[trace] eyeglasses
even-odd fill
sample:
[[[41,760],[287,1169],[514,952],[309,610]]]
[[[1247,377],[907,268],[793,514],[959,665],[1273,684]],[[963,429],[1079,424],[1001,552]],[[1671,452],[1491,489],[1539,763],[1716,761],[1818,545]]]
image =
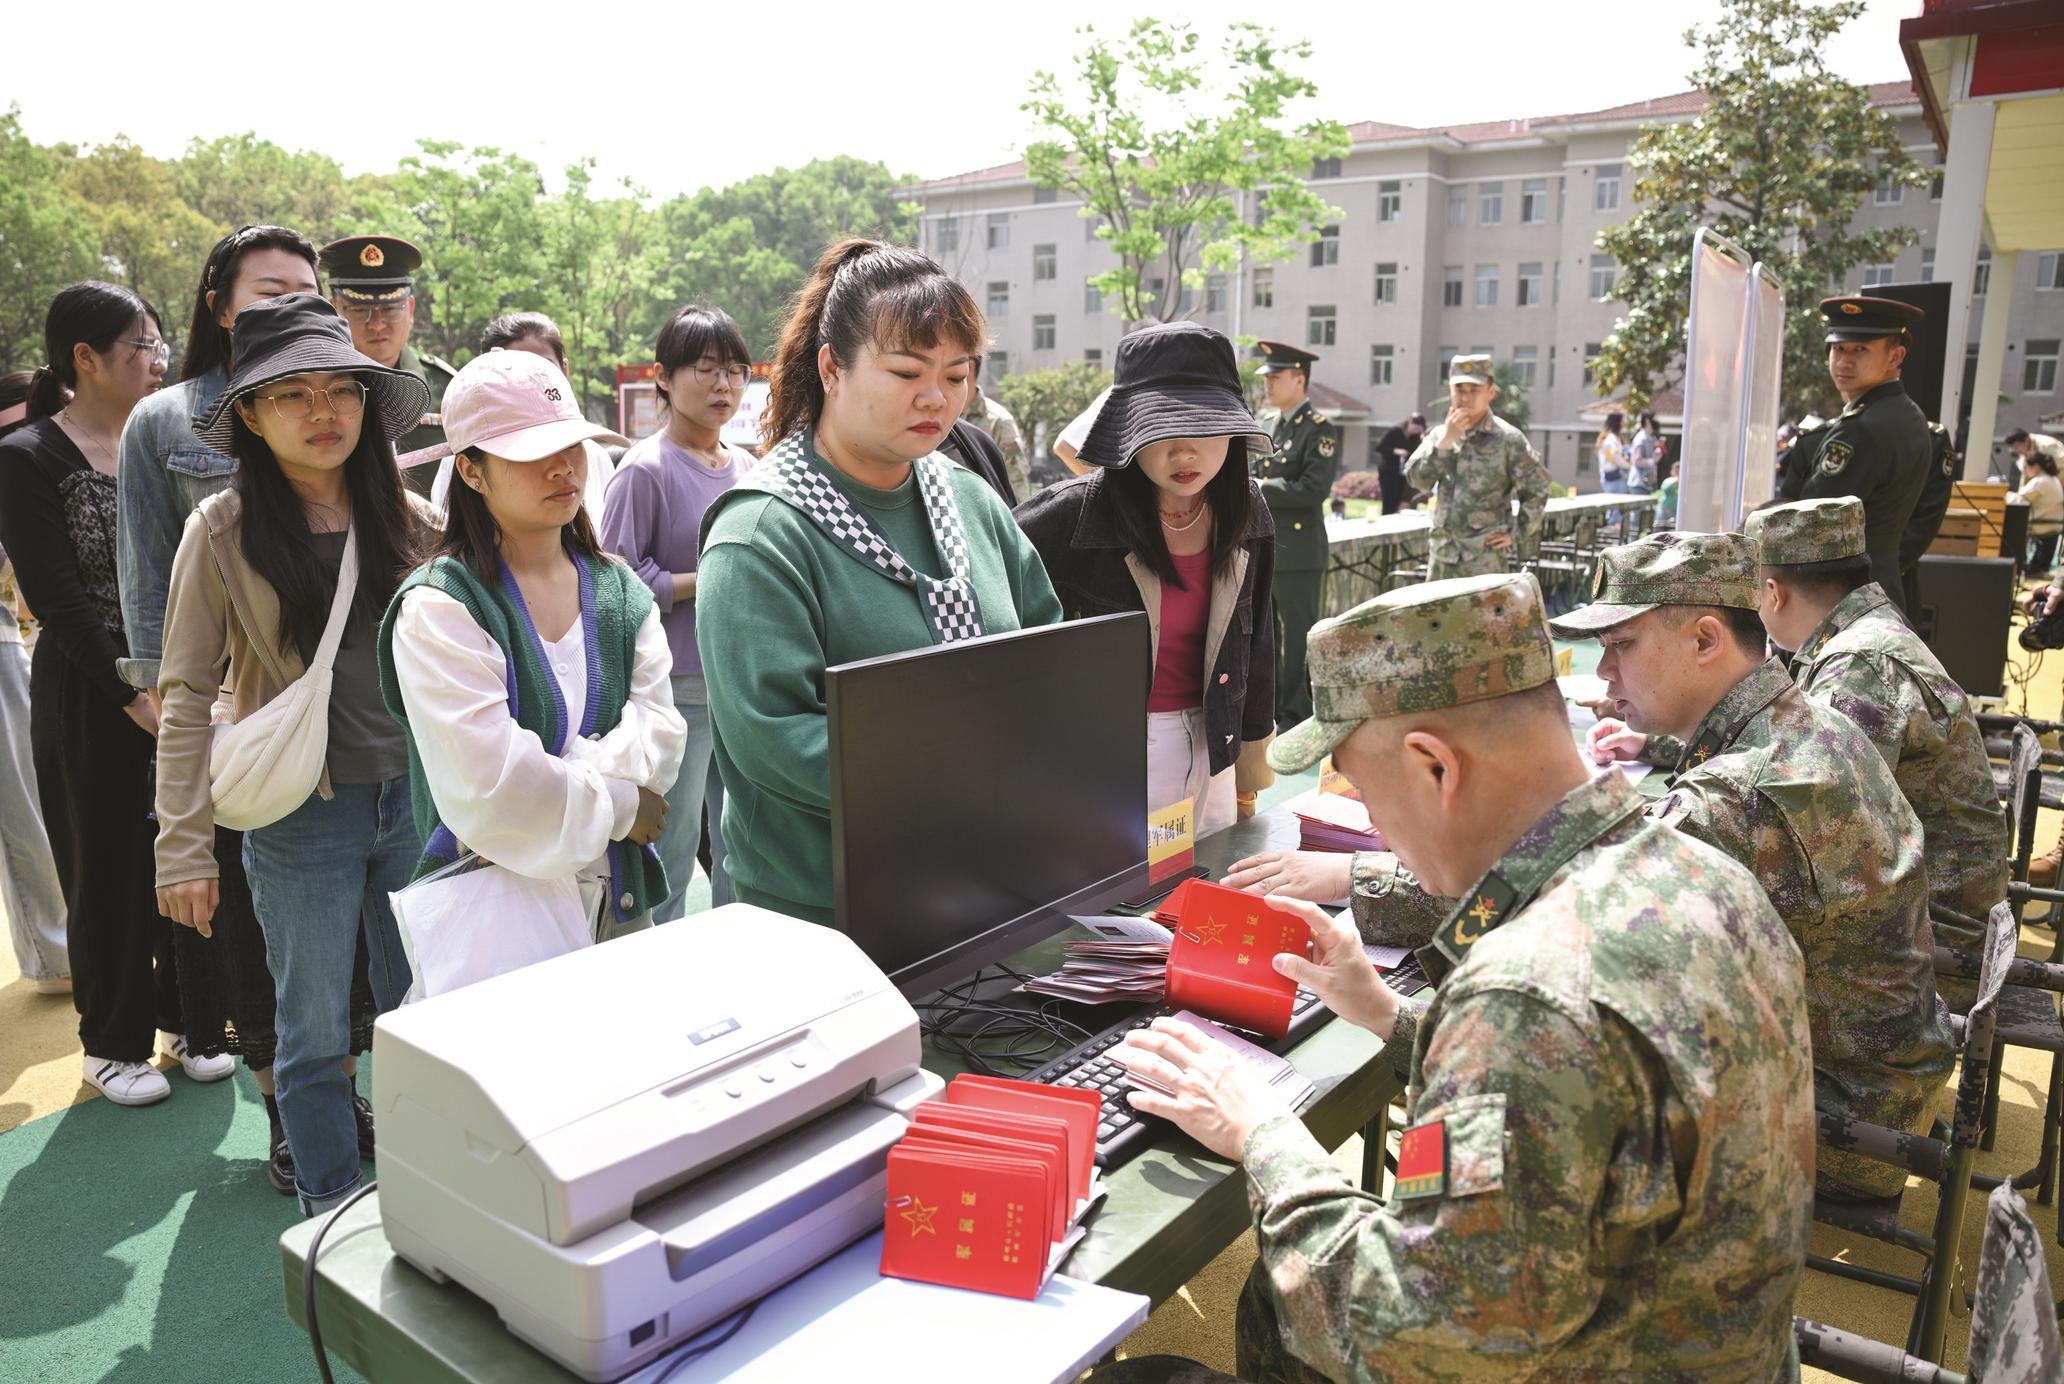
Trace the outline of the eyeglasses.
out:
[[[349,381],[322,389],[296,388],[257,397],[272,405],[277,416],[283,420],[296,421],[307,419],[312,415],[317,395],[323,398],[326,411],[337,417],[357,416],[365,406],[368,391],[364,383]]]
[[[409,311],[409,303],[402,303],[366,306],[358,305],[348,305],[342,309],[343,316],[352,323],[364,325],[377,321],[383,323],[400,321]]]
[[[699,364],[691,367],[693,374],[705,386],[713,384],[721,377],[728,378],[730,382],[742,388],[748,383],[751,377],[751,368],[745,365],[707,366]]]
[[[169,344],[162,339],[123,340],[120,344],[131,347],[136,353],[147,355],[156,363],[169,362],[171,351]]]

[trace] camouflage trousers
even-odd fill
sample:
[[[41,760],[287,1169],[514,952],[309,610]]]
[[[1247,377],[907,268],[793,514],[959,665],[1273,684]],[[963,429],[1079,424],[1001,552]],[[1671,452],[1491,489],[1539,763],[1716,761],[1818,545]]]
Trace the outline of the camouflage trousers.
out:
[[[1090,1384],[1326,1384],[1326,1377],[1290,1354],[1282,1340],[1271,1286],[1262,1265],[1257,1261],[1237,1302],[1235,1328],[1238,1377],[1231,1376],[1177,1356],[1136,1357],[1095,1368],[1089,1376]]]
[[[1459,577],[1497,574],[1516,569],[1512,549],[1495,550],[1485,546],[1481,538],[1469,537],[1460,538],[1434,533],[1429,540],[1429,581]]]

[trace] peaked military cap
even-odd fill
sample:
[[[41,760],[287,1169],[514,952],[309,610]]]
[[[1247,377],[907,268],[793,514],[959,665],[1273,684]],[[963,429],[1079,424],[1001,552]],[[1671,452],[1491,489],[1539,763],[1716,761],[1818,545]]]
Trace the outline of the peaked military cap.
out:
[[[1916,306],[1895,300],[1868,296],[1845,296],[1821,299],[1819,310],[1828,323],[1826,342],[1859,342],[1894,336],[1906,342],[1910,329],[1919,325],[1925,318],[1924,310]]]
[[[322,248],[319,265],[328,277],[333,295],[350,301],[372,303],[400,300],[412,290],[412,276],[423,260],[423,253],[410,242],[394,236],[364,235],[342,238]]]
[[[1261,340],[1256,342],[1256,350],[1261,359],[1260,371],[1265,374],[1294,369],[1308,370],[1319,358],[1315,353],[1283,342]]]
[[[1755,542],[1742,533],[1706,534],[1664,532],[1652,534],[1634,543],[1607,548],[1601,554],[1591,602],[1548,622],[1558,637],[1581,639],[1623,623],[1661,605],[1709,606],[1755,610],[1759,607],[1759,562]]]
[[[1491,355],[1484,353],[1463,353],[1453,356],[1449,364],[1447,384],[1451,386],[1458,382],[1470,382],[1484,384],[1494,384],[1494,361]]]
[[[1437,711],[1523,691],[1554,680],[1556,667],[1539,588],[1531,574],[1495,574],[1420,583],[1385,594],[1311,628],[1308,638],[1308,670],[1314,697],[1314,716],[1273,741],[1267,757],[1279,772],[1298,773],[1317,763],[1368,718]]]
[[[1854,497],[1823,497],[1769,507],[1749,515],[1746,534],[1757,543],[1760,560],[1765,566],[1788,566],[1841,560],[1866,554],[1866,530],[1863,504]]]

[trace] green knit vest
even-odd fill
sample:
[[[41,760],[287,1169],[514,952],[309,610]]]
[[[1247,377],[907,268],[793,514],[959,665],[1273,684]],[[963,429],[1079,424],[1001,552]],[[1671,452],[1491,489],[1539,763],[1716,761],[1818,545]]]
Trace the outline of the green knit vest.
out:
[[[407,733],[415,823],[425,845],[414,876],[419,878],[457,858],[463,847],[443,824],[432,797],[395,674],[392,646],[394,625],[404,599],[416,588],[427,587],[457,600],[503,652],[508,671],[510,708],[517,722],[556,754],[576,735],[603,736],[616,727],[629,694],[639,628],[654,605],[651,593],[624,564],[608,560],[590,561],[576,555],[588,655],[588,695],[584,724],[566,728],[563,695],[545,663],[540,640],[512,580],[483,584],[457,558],[439,557],[413,572],[399,587],[382,621],[378,643],[379,677],[385,705]],[[609,845],[612,908],[619,921],[638,916],[667,899],[670,890],[656,851],[616,840]]]

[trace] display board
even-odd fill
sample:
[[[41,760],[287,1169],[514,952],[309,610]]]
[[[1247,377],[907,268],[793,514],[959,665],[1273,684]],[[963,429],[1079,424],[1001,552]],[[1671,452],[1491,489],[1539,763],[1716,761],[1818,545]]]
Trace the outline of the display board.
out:
[[[1684,391],[1684,415],[1677,528],[1691,532],[1723,532],[1737,529],[1748,510],[1770,498],[1775,488],[1775,446],[1785,310],[1780,286],[1767,270],[1738,247],[1705,227],[1694,236]]]
[[[645,364],[617,366],[618,409],[618,432],[635,440],[651,435],[662,426],[664,411],[653,380],[654,365]],[[757,452],[761,447],[760,418],[770,392],[770,363],[757,361],[737,412],[719,434],[724,442]]]

